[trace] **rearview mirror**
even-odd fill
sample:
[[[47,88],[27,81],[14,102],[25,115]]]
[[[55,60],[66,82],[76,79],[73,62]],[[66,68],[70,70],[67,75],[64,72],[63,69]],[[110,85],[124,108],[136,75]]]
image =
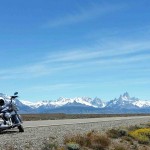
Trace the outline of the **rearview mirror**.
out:
[[[15,92],[14,95],[18,95],[18,92]]]

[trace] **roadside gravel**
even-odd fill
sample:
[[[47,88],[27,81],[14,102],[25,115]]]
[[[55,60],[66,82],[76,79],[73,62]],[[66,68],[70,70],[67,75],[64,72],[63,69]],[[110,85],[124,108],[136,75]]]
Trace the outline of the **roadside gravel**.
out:
[[[17,129],[15,129],[3,132],[0,135],[0,149],[3,150],[14,150],[12,149],[11,149],[11,145],[17,150],[29,150],[27,149],[34,150],[41,150],[41,148],[43,144],[43,142],[47,140],[54,141],[58,142],[59,146],[63,144],[63,138],[68,135],[78,133],[85,133],[91,131],[89,130],[94,130],[98,131],[103,132],[109,129],[114,128],[123,127],[127,127],[133,125],[138,125],[150,122],[150,117],[148,118],[142,117],[144,118],[137,118],[129,120],[108,121],[91,123],[76,124],[70,125],[56,125],[44,127],[29,128],[25,128],[25,132],[23,133],[19,133]]]

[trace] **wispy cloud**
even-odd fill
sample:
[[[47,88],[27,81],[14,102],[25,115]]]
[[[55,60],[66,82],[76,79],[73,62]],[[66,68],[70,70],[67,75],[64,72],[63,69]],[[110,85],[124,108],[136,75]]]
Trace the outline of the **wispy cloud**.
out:
[[[73,62],[77,63],[81,61],[84,62],[84,61],[95,62],[104,62],[104,63],[109,61],[114,62],[120,62],[129,61],[127,62],[134,61],[132,62],[142,60],[149,59],[150,55],[150,50],[149,52],[150,46],[149,41],[139,42],[141,41],[129,42],[122,42],[118,41],[117,43],[115,42],[111,44],[110,43],[106,43],[106,46],[101,48],[101,46],[97,45],[94,47],[93,45],[93,48],[86,48],[79,50],[72,50],[68,52],[58,53],[54,55],[49,55],[43,63],[48,64],[46,63],[59,62]]]
[[[66,89],[70,89],[74,88],[72,89],[78,88],[79,89],[84,87],[88,85],[83,84],[69,83],[59,83],[57,84],[46,85],[42,85],[38,86],[40,85],[33,86],[27,89],[27,90],[32,91],[53,91]]]
[[[149,72],[148,66],[146,65],[150,58],[150,45],[148,41],[133,41],[127,42],[129,41],[123,42],[119,41],[118,43],[116,42],[106,43],[106,46],[100,47],[102,46],[97,45],[92,48],[85,48],[85,47],[79,50],[64,51],[59,53],[51,54],[49,56],[41,58],[39,61],[32,64],[26,66],[22,66],[15,68],[3,69],[0,73],[0,79],[11,79],[15,78],[22,79],[29,79],[36,78],[48,75],[52,75],[60,73],[63,73],[63,71],[72,70],[72,72],[79,69],[80,68],[84,68],[81,70],[85,70],[92,66],[91,70],[92,69],[101,68],[101,70],[111,69],[115,68],[117,69],[122,68],[126,68],[129,70],[133,70],[135,67],[137,71],[142,70],[144,70],[143,69]]]
[[[0,79],[11,79],[15,78],[20,79],[31,78],[38,77],[42,76],[46,74],[51,74],[54,70],[55,72],[55,68],[52,69],[51,67],[51,70],[47,70],[49,69],[44,65],[38,64],[38,63],[36,64],[32,64],[27,66],[23,66],[14,68],[6,69],[1,70],[0,75]]]
[[[90,4],[86,6],[87,5],[77,7],[77,9],[69,12],[68,13],[58,17],[56,19],[48,21],[48,22],[43,25],[45,27],[49,27],[49,28],[73,24],[85,21],[87,21],[94,18],[99,17],[118,10],[122,10],[124,8],[128,6],[124,5],[113,4],[101,3],[97,3],[91,2]]]
[[[145,85],[149,85],[150,83],[150,82],[149,78],[144,78],[140,77],[142,78],[127,79],[121,80],[119,79],[116,81],[117,80],[113,81],[103,81],[103,86],[110,87],[116,87],[121,86],[119,87],[128,86],[134,86]]]

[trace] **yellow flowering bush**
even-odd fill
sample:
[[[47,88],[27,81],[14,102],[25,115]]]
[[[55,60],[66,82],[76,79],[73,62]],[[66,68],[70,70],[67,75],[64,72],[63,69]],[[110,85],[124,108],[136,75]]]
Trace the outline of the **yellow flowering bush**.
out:
[[[132,131],[129,132],[129,135],[138,141],[139,143],[144,144],[149,144],[150,142],[150,128],[141,128],[143,129],[139,129]]]

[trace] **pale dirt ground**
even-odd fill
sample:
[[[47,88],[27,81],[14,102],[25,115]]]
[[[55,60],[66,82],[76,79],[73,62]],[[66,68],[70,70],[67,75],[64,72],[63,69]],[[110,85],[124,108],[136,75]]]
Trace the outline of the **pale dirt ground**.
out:
[[[25,129],[25,133],[19,133],[17,129],[6,131],[0,134],[0,146],[1,150],[3,150],[7,149],[7,145],[11,145],[15,146],[16,150],[24,150],[28,149],[37,150],[41,150],[44,141],[50,139],[50,141],[57,141],[60,146],[61,144],[62,146],[64,137],[71,134],[82,133],[86,133],[92,130],[103,132],[111,128],[126,127],[133,125],[138,125],[150,122],[150,116],[145,116],[141,117],[126,117],[102,118],[80,119],[60,120],[56,120],[38,121],[24,122]],[[28,127],[30,126],[36,126],[34,127]]]

